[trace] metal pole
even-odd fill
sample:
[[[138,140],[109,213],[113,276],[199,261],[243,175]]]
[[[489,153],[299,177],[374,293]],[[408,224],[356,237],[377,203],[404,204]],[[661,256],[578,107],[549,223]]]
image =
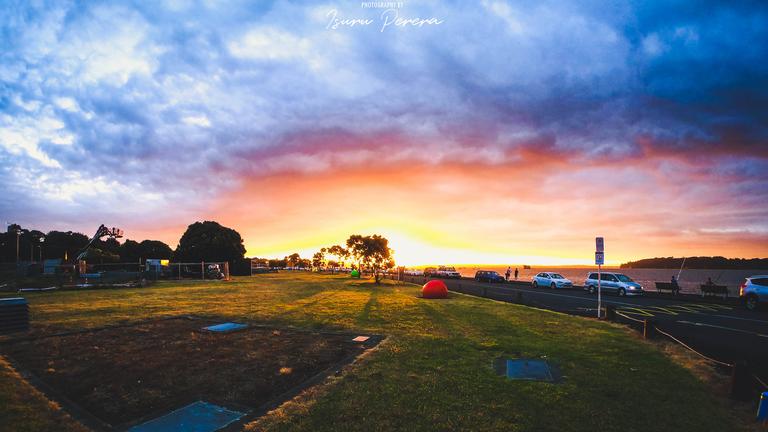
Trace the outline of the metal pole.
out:
[[[678,273],[677,278],[678,284],[679,282],[682,270],[684,266],[684,264],[687,258],[685,256],[684,258],[681,265],[680,269]]]
[[[201,264],[201,272],[202,278],[204,281],[205,277],[205,274],[204,261],[202,261]]]
[[[19,261],[19,242],[20,234],[21,234],[19,230],[16,230],[17,237],[16,248],[16,262],[18,265]]]
[[[598,264],[598,307],[597,314],[598,320],[601,316],[601,266],[602,265]]]

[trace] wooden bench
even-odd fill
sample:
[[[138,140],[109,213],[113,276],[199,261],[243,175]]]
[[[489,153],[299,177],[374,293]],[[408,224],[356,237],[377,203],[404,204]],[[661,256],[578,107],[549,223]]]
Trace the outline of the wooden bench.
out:
[[[675,288],[671,282],[655,282],[657,292],[661,293],[663,291],[669,291],[674,295],[675,295],[680,292],[679,291],[679,287]]]
[[[704,297],[707,295],[723,295],[724,299],[728,297],[729,291],[727,287],[725,286],[710,284],[700,284],[700,289],[702,297]]]

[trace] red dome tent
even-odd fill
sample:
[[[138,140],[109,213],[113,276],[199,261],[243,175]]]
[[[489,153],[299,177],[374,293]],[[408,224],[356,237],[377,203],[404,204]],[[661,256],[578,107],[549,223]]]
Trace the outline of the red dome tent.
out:
[[[422,297],[426,299],[442,299],[447,298],[448,292],[447,287],[443,281],[439,280],[431,280],[423,285],[422,292]]]

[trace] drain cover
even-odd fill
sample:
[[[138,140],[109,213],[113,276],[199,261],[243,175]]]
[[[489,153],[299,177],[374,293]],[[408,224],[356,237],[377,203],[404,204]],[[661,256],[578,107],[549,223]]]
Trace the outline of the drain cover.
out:
[[[555,381],[554,375],[548,363],[544,360],[530,359],[497,359],[494,363],[494,367],[499,374],[505,376],[510,379],[517,380],[526,380],[551,382]]]
[[[242,324],[230,322],[219,324],[206,327],[203,328],[208,331],[217,332],[230,332],[243,329],[247,327],[247,324]]]
[[[358,336],[352,339],[355,342],[365,342],[371,338],[367,336]]]
[[[216,405],[201,401],[198,401],[191,404],[154,419],[142,424],[132,427],[128,432],[165,432],[178,431],[201,432],[213,432],[223,428],[233,422],[243,417],[245,413],[230,410]]]

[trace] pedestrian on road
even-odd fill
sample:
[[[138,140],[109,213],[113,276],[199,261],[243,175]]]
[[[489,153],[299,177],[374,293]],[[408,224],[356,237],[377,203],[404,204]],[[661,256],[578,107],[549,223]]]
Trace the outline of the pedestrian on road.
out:
[[[505,280],[508,282],[511,274],[511,267],[508,267],[505,273]]]
[[[514,279],[516,280],[518,279],[519,271],[517,267],[514,272]]]

